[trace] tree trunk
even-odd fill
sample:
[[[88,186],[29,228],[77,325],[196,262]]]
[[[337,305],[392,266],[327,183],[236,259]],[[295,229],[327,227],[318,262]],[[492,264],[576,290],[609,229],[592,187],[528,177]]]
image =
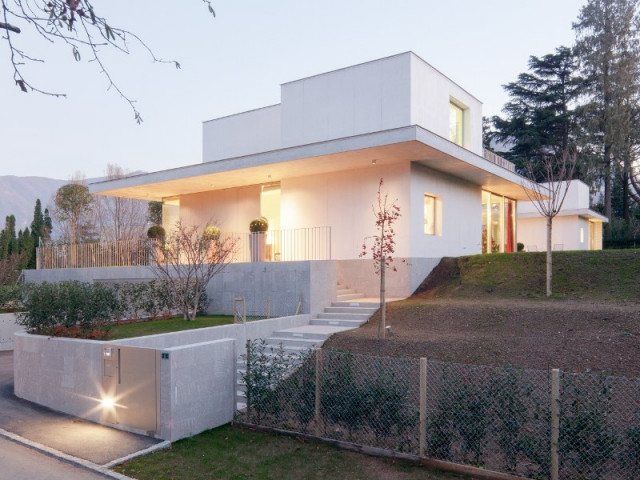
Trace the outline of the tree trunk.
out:
[[[552,225],[553,217],[548,215],[547,220],[547,241],[546,264],[546,296],[548,297],[552,295]]]
[[[378,339],[384,339],[386,335],[386,311],[385,288],[385,276],[386,260],[383,254],[381,258],[380,269],[380,302],[381,314],[379,323],[378,328]]]

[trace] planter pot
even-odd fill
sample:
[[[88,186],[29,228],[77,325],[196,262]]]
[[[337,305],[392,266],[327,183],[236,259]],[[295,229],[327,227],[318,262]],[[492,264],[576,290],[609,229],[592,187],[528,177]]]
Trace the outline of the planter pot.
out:
[[[250,240],[251,262],[260,262],[265,261],[266,245],[266,232],[252,232],[250,235]]]

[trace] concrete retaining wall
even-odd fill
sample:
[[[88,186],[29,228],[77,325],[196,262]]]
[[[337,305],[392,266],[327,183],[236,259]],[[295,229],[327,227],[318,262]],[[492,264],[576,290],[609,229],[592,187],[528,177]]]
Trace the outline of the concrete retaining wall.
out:
[[[316,314],[323,311],[335,295],[337,280],[337,261],[301,261],[299,262],[271,262],[237,263],[227,265],[224,271],[213,278],[207,287],[207,293],[210,301],[208,313],[233,314],[233,298],[245,297],[248,314],[265,315],[267,299],[269,299],[272,317],[296,314],[299,301],[303,299],[301,313]],[[150,267],[107,267],[103,268],[79,268],[32,270],[24,270],[25,281],[29,283],[52,282],[71,280],[86,282],[105,281],[130,281],[151,280],[155,278]]]
[[[19,332],[14,335],[14,391],[16,396],[56,410],[100,423],[102,414],[99,404],[101,399],[102,359],[102,343],[97,341],[47,337]]]
[[[103,346],[107,344],[153,349],[169,355],[160,361],[159,387],[160,395],[160,424],[155,436],[173,441],[228,423],[233,419],[235,409],[236,365],[238,355],[244,351],[246,340],[267,337],[275,330],[308,324],[310,315],[295,316],[250,322],[246,324],[230,325],[106,342],[31,335],[24,332],[16,333],[14,341],[14,372],[16,396],[56,410],[110,426],[114,426],[106,421],[100,403],[102,398]],[[138,429],[116,425],[120,428],[140,433]]]
[[[13,333],[20,331],[24,328],[16,324],[16,318],[14,313],[5,313],[0,315],[0,351],[13,350]]]
[[[171,348],[166,350],[170,358],[161,360],[160,383],[160,425],[158,436],[166,440],[173,441],[194,435],[206,430],[231,422],[235,412],[236,364],[236,352],[233,338]]]

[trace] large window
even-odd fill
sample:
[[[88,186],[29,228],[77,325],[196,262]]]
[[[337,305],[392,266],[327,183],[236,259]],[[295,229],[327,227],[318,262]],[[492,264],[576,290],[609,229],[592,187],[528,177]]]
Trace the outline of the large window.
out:
[[[516,240],[515,222],[516,216],[516,201],[505,197],[484,191],[482,193],[482,253],[514,252]]]
[[[450,102],[449,107],[449,140],[461,146],[464,146],[464,109],[455,103]]]

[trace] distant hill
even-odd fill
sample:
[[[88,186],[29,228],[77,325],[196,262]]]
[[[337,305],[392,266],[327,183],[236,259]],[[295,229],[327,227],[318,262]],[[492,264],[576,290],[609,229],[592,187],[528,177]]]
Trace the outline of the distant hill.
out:
[[[33,212],[36,200],[40,198],[43,210],[49,205],[53,203],[53,197],[58,188],[66,183],[66,180],[62,180],[43,177],[30,176],[26,177],[10,176],[0,176],[0,231],[4,226],[6,216],[13,214],[16,219],[16,229],[19,230],[30,225],[33,218]]]
[[[20,230],[30,225],[33,218],[33,212],[36,200],[40,198],[43,210],[48,207],[52,209],[54,196],[57,189],[70,181],[44,177],[30,176],[8,176],[0,176],[0,231],[4,226],[6,216],[13,214],[16,219],[16,230]],[[105,180],[106,176],[86,179],[87,184]],[[133,171],[127,175],[138,175],[146,172],[140,171]]]

